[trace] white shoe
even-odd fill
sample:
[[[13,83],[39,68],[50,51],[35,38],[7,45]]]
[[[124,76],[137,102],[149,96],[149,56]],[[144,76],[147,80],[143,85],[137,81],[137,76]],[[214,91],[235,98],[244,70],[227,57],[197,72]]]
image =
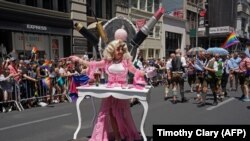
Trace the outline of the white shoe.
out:
[[[193,93],[193,89],[191,88],[190,92]]]
[[[10,106],[10,109],[9,107],[8,112],[11,112],[12,110],[12,106]]]
[[[38,105],[42,107],[44,107],[48,105],[48,104],[43,102],[39,102]]]
[[[3,106],[2,108],[2,112],[5,113],[6,111],[6,110]]]

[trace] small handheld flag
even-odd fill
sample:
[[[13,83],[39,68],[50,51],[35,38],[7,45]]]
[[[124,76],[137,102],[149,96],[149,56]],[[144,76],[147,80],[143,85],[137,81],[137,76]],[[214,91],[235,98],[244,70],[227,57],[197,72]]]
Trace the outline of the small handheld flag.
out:
[[[33,47],[31,52],[32,54],[36,54],[38,52],[38,48],[37,47]]]
[[[228,37],[227,39],[221,47],[223,48],[227,48],[231,46],[240,42],[237,38],[235,33],[233,31]]]

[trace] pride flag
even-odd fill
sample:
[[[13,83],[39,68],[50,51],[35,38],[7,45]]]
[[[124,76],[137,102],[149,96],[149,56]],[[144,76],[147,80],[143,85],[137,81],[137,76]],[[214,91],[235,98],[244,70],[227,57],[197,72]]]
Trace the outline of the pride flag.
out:
[[[32,54],[36,54],[38,52],[38,48],[37,47],[33,47],[31,52]]]
[[[45,77],[47,78],[42,79],[42,83],[43,87],[50,88],[51,82],[51,81],[50,77]]]
[[[45,61],[42,66],[42,67],[49,68],[47,67],[52,67],[52,64],[50,60],[45,60]]]
[[[227,48],[231,46],[240,42],[237,38],[235,33],[233,31],[228,37],[227,39],[221,47],[223,48]]]

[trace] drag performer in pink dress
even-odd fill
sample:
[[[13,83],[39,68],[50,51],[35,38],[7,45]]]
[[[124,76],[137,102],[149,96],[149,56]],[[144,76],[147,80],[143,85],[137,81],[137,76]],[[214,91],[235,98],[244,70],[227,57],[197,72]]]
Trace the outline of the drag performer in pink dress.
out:
[[[108,99],[103,99],[99,114],[98,115],[97,121],[94,128],[90,141],[109,141],[109,135],[110,129],[113,129],[114,135],[117,141],[124,139],[128,141],[140,140],[140,136],[137,130],[132,117],[130,109],[130,104],[129,100],[122,100],[111,97],[107,98]],[[136,69],[132,63],[130,54],[127,47],[126,43],[121,40],[114,40],[109,43],[105,49],[103,53],[104,58],[100,61],[89,62],[81,59],[75,56],[71,56],[70,59],[73,61],[77,61],[80,63],[88,65],[89,69],[91,70],[89,76],[93,75],[95,69],[99,68],[103,68],[108,76],[108,80],[107,87],[113,88],[114,87],[118,87],[127,88],[127,77],[128,71],[135,74],[135,77],[144,77],[144,72]]]

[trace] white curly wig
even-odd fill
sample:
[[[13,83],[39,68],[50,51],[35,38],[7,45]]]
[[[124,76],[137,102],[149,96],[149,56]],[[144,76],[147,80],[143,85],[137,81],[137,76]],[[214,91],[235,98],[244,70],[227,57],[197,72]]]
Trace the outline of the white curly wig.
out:
[[[112,41],[108,44],[104,50],[103,55],[104,56],[103,59],[105,59],[109,61],[112,61],[114,58],[115,51],[117,47],[122,46],[123,46],[123,59],[130,59],[132,58],[128,50],[127,44],[121,40],[114,40]]]

